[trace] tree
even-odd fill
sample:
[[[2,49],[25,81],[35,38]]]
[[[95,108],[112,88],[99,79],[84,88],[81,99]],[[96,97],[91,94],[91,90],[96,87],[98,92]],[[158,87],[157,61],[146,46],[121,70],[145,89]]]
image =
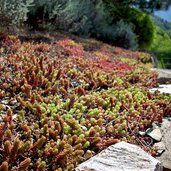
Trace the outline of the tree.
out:
[[[110,1],[110,3],[107,3],[106,6],[110,14],[110,17],[112,21],[112,22],[110,23],[115,24],[119,21],[122,20],[126,23],[133,25],[132,30],[133,28],[133,32],[137,35],[137,40],[140,48],[146,48],[150,46],[153,40],[154,34],[154,25],[148,14],[139,10],[139,9],[133,7],[129,5],[117,4],[119,3],[114,4],[113,1]]]
[[[148,15],[148,11],[152,11],[156,9],[167,8],[171,4],[171,0],[162,0],[164,1],[156,0],[34,0],[34,7],[30,9],[29,16],[27,22],[31,25],[36,29],[41,28],[55,29],[60,29],[80,36],[89,37],[94,37],[103,41],[117,45],[123,46],[130,49],[135,49],[138,42],[138,47],[143,48],[149,47],[152,42],[154,34],[154,30],[153,23]]]
[[[0,17],[1,23],[0,21],[0,26],[16,26],[20,25],[23,21],[26,21],[27,17],[27,13],[29,12],[29,8],[32,4],[33,0],[15,0],[0,0]]]

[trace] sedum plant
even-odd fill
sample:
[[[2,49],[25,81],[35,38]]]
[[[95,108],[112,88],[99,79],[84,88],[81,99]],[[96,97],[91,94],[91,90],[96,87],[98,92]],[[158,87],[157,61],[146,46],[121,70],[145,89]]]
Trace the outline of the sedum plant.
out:
[[[150,93],[149,88],[156,86],[156,80],[157,76],[154,71],[150,71],[148,64],[140,63],[149,56],[146,53],[132,52],[110,46],[101,43],[100,53],[96,53],[87,51],[83,48],[84,44],[66,38],[59,40],[52,44],[29,42],[20,42],[16,36],[9,36],[2,40],[2,47],[9,52],[0,60],[0,91],[0,171],[17,170],[34,170],[38,171],[55,170],[61,170],[72,171],[77,165],[91,157],[107,147],[120,141],[124,141],[139,145],[145,150],[153,155],[157,153],[153,147],[154,142],[146,136],[139,135],[139,131],[145,131],[150,127],[154,121],[161,123],[164,116],[171,116],[171,95],[155,93]],[[5,104],[9,106],[8,110]]]

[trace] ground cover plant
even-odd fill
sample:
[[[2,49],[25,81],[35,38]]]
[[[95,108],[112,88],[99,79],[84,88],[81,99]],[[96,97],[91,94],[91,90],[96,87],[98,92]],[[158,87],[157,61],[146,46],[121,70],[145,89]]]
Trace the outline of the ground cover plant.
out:
[[[2,35],[0,43],[1,47],[0,52],[0,171],[29,170],[45,171],[46,170],[72,170],[79,164],[107,147],[120,141],[124,141],[139,145],[145,150],[154,155],[156,149],[152,149],[153,140],[148,137],[143,137],[137,133],[143,131],[150,127],[154,121],[161,122],[163,117],[171,115],[171,98],[169,95],[149,92],[149,88],[157,86],[156,73],[150,70],[151,64],[149,64],[151,58],[149,54],[137,52],[133,52],[114,47],[92,40],[71,39],[65,36],[59,40],[55,40],[51,43],[21,42],[17,36],[12,36]]]

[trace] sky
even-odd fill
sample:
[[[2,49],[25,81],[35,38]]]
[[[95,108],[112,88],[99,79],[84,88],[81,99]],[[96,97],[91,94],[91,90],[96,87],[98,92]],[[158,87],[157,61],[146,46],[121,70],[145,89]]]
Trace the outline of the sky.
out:
[[[163,11],[156,11],[154,14],[161,17],[162,18],[166,20],[171,22],[171,5],[170,8],[166,11],[167,10]]]

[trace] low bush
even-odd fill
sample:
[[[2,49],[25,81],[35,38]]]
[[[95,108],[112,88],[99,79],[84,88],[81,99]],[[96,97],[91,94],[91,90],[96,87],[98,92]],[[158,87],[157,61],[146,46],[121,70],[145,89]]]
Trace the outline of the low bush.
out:
[[[33,2],[33,0],[26,0],[28,1],[22,0],[0,0],[0,17],[1,23],[0,21],[0,26],[4,26],[4,27],[8,26],[12,26],[17,25],[17,26],[21,24],[25,21],[27,20],[27,13],[29,12],[29,8]]]

